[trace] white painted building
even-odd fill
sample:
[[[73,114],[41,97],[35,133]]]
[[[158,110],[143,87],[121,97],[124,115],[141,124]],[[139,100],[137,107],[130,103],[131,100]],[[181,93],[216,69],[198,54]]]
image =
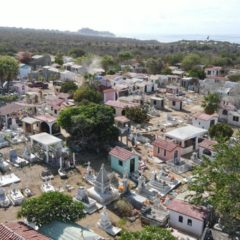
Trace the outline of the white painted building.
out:
[[[207,213],[206,209],[194,206],[184,201],[180,200],[174,199],[167,206],[168,211],[169,209],[169,225],[172,227],[188,233],[198,238],[201,237],[202,234],[204,230],[207,217]]]
[[[233,126],[240,127],[240,111],[230,111],[228,114],[227,119],[227,123]]]
[[[197,113],[193,115],[192,120],[192,124],[193,126],[208,130],[211,126],[215,125],[218,121],[218,115],[216,114],[208,115],[210,114],[201,113]]]
[[[180,145],[182,150],[182,154],[184,155],[185,154],[190,153],[196,150],[198,150],[198,145],[203,135],[207,133],[207,130],[190,125],[188,125],[183,127],[177,128],[168,132],[165,134],[166,138],[174,140],[175,143]]]
[[[169,107],[175,110],[179,111],[183,110],[183,99],[180,97],[179,97],[172,96],[168,98],[169,102]]]
[[[200,143],[199,144],[199,156],[202,160],[203,157],[207,157],[211,159],[215,158],[216,152],[214,149],[214,145],[218,144],[217,143],[217,142],[212,140],[206,139],[205,139]]]

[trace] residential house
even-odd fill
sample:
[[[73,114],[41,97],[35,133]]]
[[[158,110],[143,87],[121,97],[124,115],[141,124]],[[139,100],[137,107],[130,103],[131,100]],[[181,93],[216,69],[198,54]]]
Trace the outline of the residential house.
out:
[[[200,238],[204,230],[206,223],[208,214],[207,213],[206,209],[202,207],[198,207],[181,200],[174,199],[166,206],[169,211],[169,225],[172,227],[180,230],[190,234],[198,238]]]
[[[175,96],[170,96],[168,97],[169,103],[169,107],[173,109],[178,111],[182,111],[183,109],[183,98]]]
[[[123,148],[116,146],[118,147],[114,147],[109,153],[111,161],[111,168],[122,175],[128,174],[128,176],[132,173],[138,171],[139,165],[139,156],[136,154]]]
[[[214,114],[210,115],[205,113],[197,113],[193,115],[192,120],[192,125],[196,127],[202,128],[208,130],[211,126],[215,125],[218,121],[218,114]]]
[[[198,150],[199,146],[199,143],[203,140],[202,138],[207,132],[207,130],[190,125],[188,125],[186,126],[174,129],[170,131],[165,134],[166,138],[169,139],[174,140],[176,144],[180,145],[182,155],[185,154],[190,153],[196,150]]]
[[[164,161],[167,161],[172,160],[177,162],[180,159],[181,155],[181,147],[177,144],[172,141],[166,139],[162,139],[158,138],[152,143],[153,147],[153,156],[157,157]]]
[[[211,158],[213,158],[215,156],[216,152],[214,149],[214,147],[217,143],[216,141],[207,139],[205,139],[200,143],[199,144],[199,157],[202,158],[204,156]]]
[[[52,239],[40,233],[22,222],[8,222],[0,224],[0,239],[3,240],[48,240]]]
[[[18,77],[20,79],[27,79],[29,74],[31,73],[31,67],[29,65],[25,64],[19,64],[19,68]]]
[[[150,100],[150,105],[154,107],[156,109],[161,110],[165,108],[164,105],[165,102],[163,98],[157,97],[153,96],[155,97],[151,97]]]
[[[206,75],[206,79],[207,78],[223,77],[225,73],[225,72],[223,68],[224,67],[218,66],[210,66],[206,68],[205,69],[204,71]]]

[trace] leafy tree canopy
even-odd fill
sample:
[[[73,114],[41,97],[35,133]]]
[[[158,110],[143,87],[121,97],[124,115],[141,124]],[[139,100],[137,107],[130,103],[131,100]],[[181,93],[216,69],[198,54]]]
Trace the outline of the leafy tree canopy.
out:
[[[65,93],[69,93],[71,94],[75,92],[78,88],[79,87],[75,84],[77,83],[71,82],[66,82],[62,84],[60,91]]]
[[[195,204],[201,204],[206,205],[210,204],[221,219],[221,222],[225,228],[224,231],[226,231],[233,235],[240,231],[240,190],[240,139],[239,134],[234,142],[223,142],[223,141],[215,146],[216,155],[214,160],[209,160],[207,157],[204,161],[200,166],[195,169],[194,173],[195,179],[189,184],[189,189],[196,192],[192,197],[192,202]]]
[[[217,111],[219,106],[220,100],[220,98],[218,94],[216,93],[210,93],[206,96],[204,96],[204,100],[203,101],[202,106],[204,109],[205,113],[210,114],[212,114]]]
[[[119,134],[118,130],[114,125],[114,116],[112,108],[99,104],[89,103],[84,105],[82,104],[77,107],[69,108],[65,109],[60,112],[58,119],[58,124],[68,132],[71,136],[72,143],[75,140],[81,147],[85,147],[93,149],[98,149],[112,143],[117,140]]]
[[[233,130],[228,124],[222,123],[218,123],[210,127],[209,132],[210,137],[215,139],[219,141],[221,140],[225,140],[224,141],[231,139],[230,138],[233,134]]]
[[[141,107],[136,107],[132,108],[127,108],[125,109],[125,113],[127,117],[128,118],[135,123],[141,124],[143,123],[147,123],[149,120],[149,116],[147,114],[146,110],[145,110]]]
[[[68,222],[75,222],[76,220],[84,217],[83,206],[81,202],[73,201],[71,197],[67,195],[63,194],[59,192],[47,192],[49,193],[44,193],[40,196],[31,198],[24,201],[18,213],[18,218],[25,217],[30,222],[34,222],[37,226],[41,226],[47,224],[55,220],[59,221]]]
[[[75,58],[78,58],[84,56],[86,54],[85,51],[79,48],[73,48],[69,50],[69,55],[70,55]]]
[[[4,81],[9,81],[13,80],[16,76],[18,72],[18,63],[13,57],[5,56],[0,56],[0,78],[2,85]]]
[[[142,231],[132,232],[124,231],[121,235],[119,239],[120,240],[175,240],[175,239],[174,235],[173,237],[169,230],[163,228],[152,226],[146,226]]]
[[[201,79],[205,79],[206,76],[204,71],[200,69],[191,69],[188,73],[190,77],[193,77]]]
[[[116,64],[112,56],[108,55],[106,55],[102,57],[101,63],[103,68],[104,68],[105,72],[109,71],[112,67]]]
[[[119,51],[118,57],[120,61],[126,61],[132,59],[133,57],[132,53],[128,51],[121,51],[120,53]]]
[[[75,91],[74,96],[74,101],[78,103],[85,102],[101,103],[102,101],[102,96],[94,87],[87,84],[85,84]]]
[[[29,52],[18,52],[17,54],[17,58],[21,63],[28,64],[32,59],[32,54]]]
[[[151,58],[147,59],[147,60],[145,64],[146,70],[147,68],[147,73],[152,74],[160,74],[162,70],[163,66],[163,62],[162,59],[158,58],[157,59]]]
[[[60,64],[58,65],[63,65],[64,61],[63,60],[63,55],[61,54],[57,54],[55,57],[55,63]]]
[[[196,66],[196,65],[201,63],[201,59],[199,55],[194,53],[191,53],[187,55],[183,58],[182,63],[182,65],[185,70],[190,70]]]

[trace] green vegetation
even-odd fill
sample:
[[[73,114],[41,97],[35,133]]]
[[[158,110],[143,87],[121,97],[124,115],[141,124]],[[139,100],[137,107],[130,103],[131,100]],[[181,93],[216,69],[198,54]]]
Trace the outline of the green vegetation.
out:
[[[233,130],[228,124],[222,123],[218,123],[216,124],[211,127],[210,126],[209,133],[210,137],[216,139],[218,141],[222,140],[226,141],[230,139],[230,138],[233,134]]]
[[[192,202],[196,204],[211,205],[216,212],[216,215],[220,218],[226,232],[230,233],[231,235],[235,235],[240,232],[240,201],[239,203],[240,195],[240,156],[240,137],[238,135],[234,142],[225,142],[221,141],[221,143],[215,146],[216,156],[214,160],[209,160],[207,157],[202,164],[195,169],[194,174],[194,180],[190,184],[189,189],[196,192],[192,197]]]
[[[85,84],[75,91],[74,96],[74,101],[78,103],[80,103],[84,102],[84,103],[88,102],[97,103],[101,103],[103,99],[102,100],[102,96],[94,87],[87,84]]]
[[[18,96],[16,95],[0,95],[0,101],[8,102],[12,102],[17,100],[18,98]]]
[[[121,218],[126,217],[130,217],[132,215],[133,207],[129,202],[124,199],[121,199],[117,201],[114,204],[114,208],[116,209],[118,214]]]
[[[232,75],[228,76],[228,79],[231,81],[236,82],[240,82],[240,75],[235,74],[237,75]]]
[[[204,71],[200,69],[195,68],[194,70],[194,68],[192,69],[188,72],[189,77],[192,77],[201,79],[205,79],[206,76]]]
[[[189,70],[193,69],[196,65],[201,64],[201,59],[199,55],[195,53],[191,53],[187,55],[183,58],[182,62],[182,66],[185,70]]]
[[[147,60],[145,64],[146,69],[148,74],[160,74],[163,68],[164,64],[163,65],[163,60],[159,58],[155,59],[154,58],[151,58],[147,59]]]
[[[204,109],[205,113],[210,114],[212,114],[217,111],[219,106],[220,100],[220,98],[218,94],[214,93],[210,93],[206,96],[204,96],[204,100],[203,101],[202,106]]]
[[[59,192],[47,192],[49,193],[44,193],[40,196],[31,198],[24,201],[18,213],[18,218],[24,217],[30,222],[34,222],[37,226],[41,226],[47,224],[55,220],[65,222],[74,222],[79,219],[84,217],[83,206],[81,202],[73,201],[71,197],[67,195],[63,194]]]
[[[119,238],[119,240],[175,240],[175,239],[174,235],[173,237],[169,230],[159,227],[152,226],[148,226],[143,229],[143,230],[135,232],[124,231]]]
[[[77,83],[71,82],[66,82],[62,84],[60,91],[64,93],[66,93],[73,94],[78,88],[79,87],[75,84]]]
[[[147,111],[145,110],[141,107],[136,107],[132,108],[126,108],[125,110],[125,114],[127,117],[128,118],[133,122],[138,124],[147,123],[149,120],[150,119],[148,115],[147,116]]]
[[[0,56],[0,79],[1,87],[6,80],[8,83],[8,88],[9,86],[9,82],[15,78],[18,72],[18,63],[13,57],[5,56]]]
[[[68,132],[71,136],[69,140],[72,144],[75,143],[81,147],[91,149],[98,150],[105,147],[107,145],[112,145],[118,138],[119,132],[117,128],[113,126],[114,122],[114,114],[112,108],[99,104],[90,103],[86,104],[82,104],[77,107],[67,108],[60,112],[58,119],[58,124]]]
[[[60,64],[58,65],[63,65],[64,61],[63,63],[63,55],[61,54],[57,54],[55,57],[55,63]]]

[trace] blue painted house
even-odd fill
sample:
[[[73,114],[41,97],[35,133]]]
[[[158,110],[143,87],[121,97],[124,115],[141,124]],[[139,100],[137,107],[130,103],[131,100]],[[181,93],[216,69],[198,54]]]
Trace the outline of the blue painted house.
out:
[[[136,154],[123,148],[116,146],[118,147],[113,148],[109,153],[111,161],[111,168],[122,175],[126,174],[131,175],[129,174],[138,171],[139,165],[139,156]]]
[[[18,77],[21,79],[27,79],[29,74],[31,73],[31,67],[29,65],[25,64],[19,64],[19,70]]]

